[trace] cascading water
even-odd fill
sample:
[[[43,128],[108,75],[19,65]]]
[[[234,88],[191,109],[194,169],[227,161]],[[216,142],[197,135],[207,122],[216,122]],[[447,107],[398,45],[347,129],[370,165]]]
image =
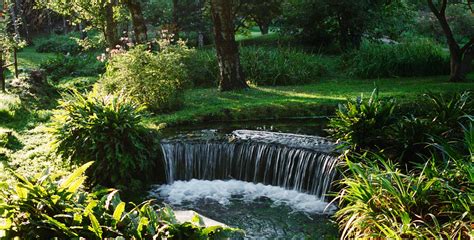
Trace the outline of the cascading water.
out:
[[[313,136],[245,130],[236,130],[229,136],[224,137],[198,138],[176,138],[162,141],[161,145],[164,155],[167,182],[170,184],[177,180],[202,179],[200,180],[231,179],[276,186],[307,193],[314,195],[322,200],[329,190],[336,173],[335,166],[338,160],[332,153],[335,149],[335,145],[324,138]]]

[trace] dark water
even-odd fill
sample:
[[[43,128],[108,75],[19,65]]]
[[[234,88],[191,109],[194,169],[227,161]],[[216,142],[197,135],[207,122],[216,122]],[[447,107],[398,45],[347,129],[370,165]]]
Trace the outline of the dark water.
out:
[[[254,121],[232,122],[222,122],[206,123],[191,125],[167,128],[162,131],[164,137],[173,136],[181,134],[189,134],[197,131],[206,130],[212,130],[221,133],[230,133],[235,130],[242,129],[277,132],[312,135],[326,137],[327,133],[323,130],[327,127],[328,120],[325,116],[320,118],[311,118],[287,120],[270,120]]]
[[[232,200],[230,205],[225,206],[212,201],[203,200],[196,202],[182,205],[174,208],[181,209],[190,209],[210,218],[226,224],[229,226],[243,229],[246,233],[246,238],[251,239],[337,239],[337,225],[331,221],[330,216],[304,213],[300,212],[294,212],[291,208],[283,206],[273,206],[270,201],[264,199],[249,203],[237,200]]]

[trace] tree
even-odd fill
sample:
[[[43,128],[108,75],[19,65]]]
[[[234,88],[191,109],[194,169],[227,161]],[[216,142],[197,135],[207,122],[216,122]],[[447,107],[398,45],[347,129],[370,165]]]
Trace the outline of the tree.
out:
[[[446,16],[446,10],[448,2],[447,0],[441,0],[437,7],[433,0],[427,0],[429,8],[433,13],[437,19],[441,27],[446,38],[451,57],[450,64],[450,71],[451,69],[450,78],[450,82],[457,82],[462,81],[466,79],[466,75],[470,72],[471,64],[474,58],[474,36],[471,36],[468,42],[461,47],[454,37],[454,35],[448,22]],[[472,2],[468,1],[468,6],[471,7],[471,3]]]
[[[384,28],[388,21],[394,20],[383,16],[389,12],[396,11],[402,15],[405,9],[400,8],[402,0],[340,0],[336,1],[332,0],[307,1],[303,0],[287,0],[283,5],[283,18],[281,22],[283,31],[290,34],[296,35],[304,41],[314,45],[327,45],[337,41],[342,49],[346,49],[359,48],[363,36],[374,37],[375,30]],[[398,18],[395,20],[399,23],[402,21]]]
[[[145,43],[147,40],[147,29],[144,17],[143,16],[142,11],[141,4],[139,0],[123,0],[124,3],[127,7],[130,12],[134,31],[135,39],[136,42],[140,44]]]
[[[244,89],[249,87],[245,81],[244,74],[240,62],[238,46],[235,40],[234,25],[233,23],[234,17],[232,10],[232,5],[227,2],[227,0],[211,0],[211,15],[214,25],[215,42],[220,73],[219,91],[227,91],[239,89]]]
[[[117,11],[119,7],[118,0],[98,0],[94,1],[86,0],[39,0],[38,3],[64,16],[70,16],[77,22],[88,22],[102,31],[109,48],[115,48],[116,45],[120,43],[117,21]]]
[[[275,18],[281,15],[282,11],[282,0],[237,0],[234,5],[236,17],[242,21],[244,21],[248,19],[256,23],[260,30],[262,34],[268,34],[270,25]]]

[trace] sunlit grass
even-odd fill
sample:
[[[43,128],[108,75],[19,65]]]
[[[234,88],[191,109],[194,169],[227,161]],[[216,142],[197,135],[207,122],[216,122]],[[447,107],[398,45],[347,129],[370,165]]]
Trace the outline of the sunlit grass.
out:
[[[182,109],[174,113],[157,115],[147,119],[148,123],[157,124],[164,123],[173,124],[198,122],[205,120],[209,121],[216,120],[240,120],[248,118],[255,119],[264,116],[278,118],[321,115],[327,114],[332,108],[348,98],[353,98],[362,95],[369,96],[375,87],[379,87],[381,98],[395,97],[402,102],[410,102],[415,101],[429,91],[434,93],[449,92],[456,92],[474,89],[474,82],[472,78],[468,82],[460,83],[449,83],[446,76],[418,78],[408,78],[369,80],[339,79],[323,80],[312,84],[296,86],[268,87],[261,87],[255,86],[248,90],[229,92],[220,92],[216,89],[196,89],[188,90],[185,95],[185,103]]]

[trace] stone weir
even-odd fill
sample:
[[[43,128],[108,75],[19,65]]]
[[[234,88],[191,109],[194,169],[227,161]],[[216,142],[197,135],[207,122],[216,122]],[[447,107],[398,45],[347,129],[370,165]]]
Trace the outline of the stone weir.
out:
[[[184,180],[199,179],[204,180],[233,179],[276,186],[316,195],[319,199],[324,199],[336,174],[337,154],[335,154],[336,145],[324,138],[316,136],[245,130],[237,130],[229,134],[221,135],[211,131],[205,131],[197,135],[183,135],[164,140],[160,143],[163,151],[167,183],[171,184],[176,180]]]

